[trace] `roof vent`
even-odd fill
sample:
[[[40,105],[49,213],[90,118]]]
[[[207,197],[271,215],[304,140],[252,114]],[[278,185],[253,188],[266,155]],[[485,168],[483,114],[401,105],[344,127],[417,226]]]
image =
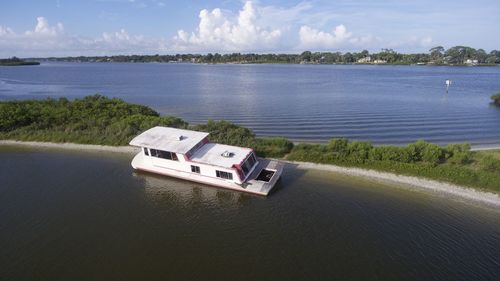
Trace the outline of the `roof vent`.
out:
[[[180,135],[178,137],[177,135],[177,140],[180,141],[184,139],[184,136]]]
[[[234,154],[234,153],[228,151],[224,151],[221,155],[222,156],[228,158],[232,157]]]

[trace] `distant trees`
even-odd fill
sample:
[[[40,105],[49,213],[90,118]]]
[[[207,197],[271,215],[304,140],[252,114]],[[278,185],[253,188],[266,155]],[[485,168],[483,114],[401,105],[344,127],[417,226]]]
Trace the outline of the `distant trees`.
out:
[[[27,65],[38,65],[41,63],[37,62],[29,61],[25,61],[15,56],[12,57],[7,59],[0,59],[0,66],[10,66]]]
[[[491,96],[491,99],[495,105],[500,106],[500,93],[496,93],[496,94]]]
[[[440,46],[436,46],[438,47],[434,47],[429,50],[431,60],[438,63],[442,63],[442,61],[444,54],[445,50],[444,47]]]
[[[270,63],[291,64],[302,63],[325,64],[349,64],[358,62],[358,60],[370,56],[371,61],[377,60],[386,62],[390,64],[414,64],[418,63],[449,64],[459,65],[467,63],[467,59],[476,60],[478,64],[500,64],[500,51],[494,50],[488,53],[482,49],[476,49],[465,46],[455,46],[446,50],[443,46],[437,46],[430,49],[428,53],[403,54],[391,49],[382,49],[379,53],[370,53],[367,49],[360,52],[314,52],[306,50],[300,54],[264,54],[246,53],[248,54],[236,53],[223,54],[217,53],[209,53],[204,55],[198,54],[154,55],[149,56],[145,55],[115,56],[91,57],[82,57],[48,58],[48,60],[61,61],[96,62],[167,62],[216,63]]]

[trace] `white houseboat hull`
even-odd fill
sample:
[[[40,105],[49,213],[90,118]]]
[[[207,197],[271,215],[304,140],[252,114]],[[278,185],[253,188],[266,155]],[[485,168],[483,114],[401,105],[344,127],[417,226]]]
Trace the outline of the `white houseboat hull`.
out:
[[[182,179],[214,186],[260,195],[267,196],[273,188],[283,172],[283,165],[281,162],[259,158],[257,167],[253,171],[248,177],[246,181],[242,184],[238,184],[233,181],[194,173],[154,164],[150,159],[141,152],[139,152],[134,158],[131,164],[134,169]],[[262,170],[272,171],[272,176],[266,180],[258,180]]]

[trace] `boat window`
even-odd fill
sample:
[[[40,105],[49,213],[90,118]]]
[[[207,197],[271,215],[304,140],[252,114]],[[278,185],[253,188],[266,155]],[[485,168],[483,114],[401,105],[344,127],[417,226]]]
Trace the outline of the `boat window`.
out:
[[[176,154],[168,151],[157,150],[155,149],[150,149],[151,156],[152,156],[165,159],[178,161],[178,158]]]
[[[251,153],[249,157],[247,159],[241,166],[241,168],[244,173],[244,175],[248,175],[247,174],[252,168],[255,165],[256,161],[255,157],[253,153]]]
[[[246,174],[248,173],[250,169],[247,164],[248,164],[248,161],[246,161],[242,166],[241,164],[241,168],[244,173],[244,175],[248,175]]]
[[[256,162],[256,159],[254,153],[251,153],[249,159],[248,157],[248,162],[249,162],[251,167],[253,167]]]
[[[158,150],[157,149],[158,157],[160,158],[167,159],[171,160],[172,156],[171,158],[171,153],[166,151]]]
[[[198,174],[200,173],[200,167],[198,166],[191,165],[191,171],[195,173],[199,173]]]
[[[233,177],[232,173],[230,173],[222,171],[216,170],[216,176],[220,178],[227,179],[228,179],[232,180],[233,178]]]
[[[149,156],[149,153],[147,148],[143,148],[144,152],[145,155]]]

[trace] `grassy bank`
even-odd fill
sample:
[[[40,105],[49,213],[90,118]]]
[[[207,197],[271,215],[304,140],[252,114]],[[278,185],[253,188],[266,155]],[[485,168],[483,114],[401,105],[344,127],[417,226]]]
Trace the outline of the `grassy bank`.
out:
[[[207,124],[201,125],[189,126],[188,123],[179,118],[171,116],[161,116],[155,111],[148,107],[141,105],[129,104],[119,99],[112,99],[99,95],[95,95],[71,101],[65,98],[55,99],[0,102],[0,139],[7,139],[27,141],[62,142],[68,142],[81,144],[120,145],[128,145],[131,139],[140,133],[154,126],[165,126],[211,132],[210,141],[240,146],[253,147],[262,157],[281,157],[290,151],[293,146],[292,142],[282,138],[258,138],[248,129],[240,127],[225,121],[215,122],[210,120]]]
[[[467,186],[488,190],[500,193],[500,151],[485,151],[471,152],[468,144],[454,144],[443,147],[423,141],[418,141],[405,147],[385,146],[374,147],[369,142],[350,142],[344,139],[334,139],[325,145],[303,144],[296,145],[286,159],[290,160],[328,164],[350,167],[356,167],[396,173],[411,176],[417,176]]]
[[[226,121],[209,121],[205,124],[191,125],[181,119],[171,116],[161,116],[149,107],[125,103],[119,99],[110,99],[99,94],[71,101],[64,98],[56,99],[0,102],[0,139],[9,139],[27,141],[68,142],[83,144],[127,145],[130,140],[141,132],[157,125],[191,129],[208,132],[211,141],[227,144],[254,148],[258,155],[265,157],[284,158],[289,160],[365,168],[413,176],[418,176],[483,189],[500,193],[500,151],[485,151],[471,152],[468,144],[454,144],[442,147],[423,141],[418,141],[405,147],[385,146],[374,147],[370,142],[349,141],[345,139],[332,139],[328,144],[295,144],[284,138],[257,138],[252,131]]]

